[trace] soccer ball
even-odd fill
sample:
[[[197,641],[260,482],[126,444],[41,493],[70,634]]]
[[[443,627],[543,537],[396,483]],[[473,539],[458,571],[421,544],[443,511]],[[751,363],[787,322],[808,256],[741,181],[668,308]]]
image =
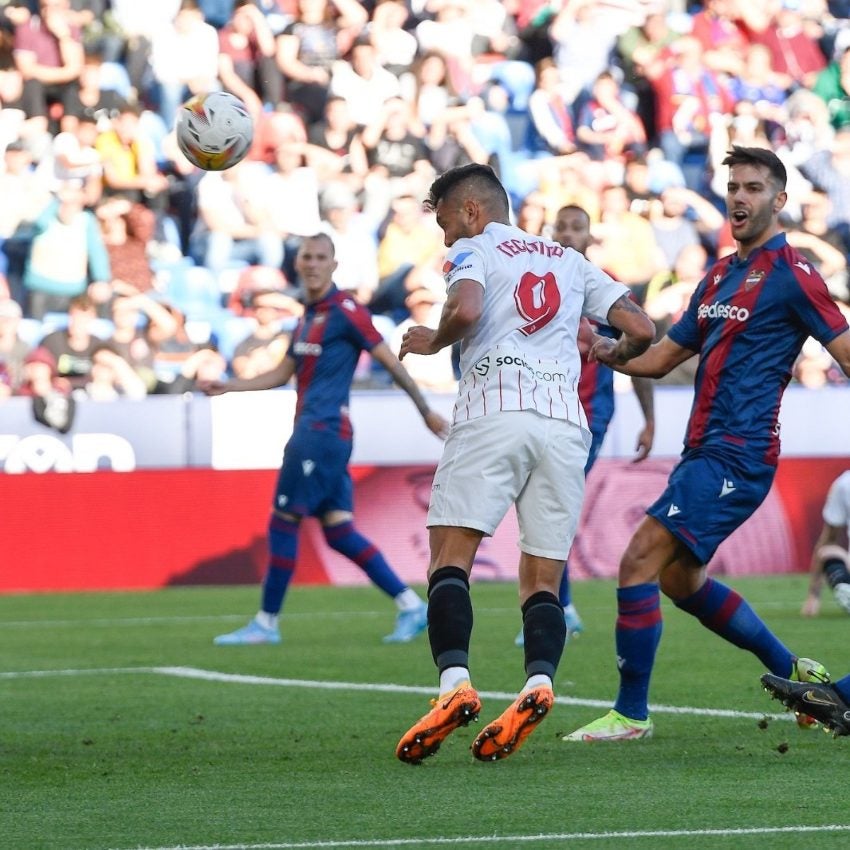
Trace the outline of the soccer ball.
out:
[[[212,92],[194,96],[179,108],[175,128],[178,145],[183,154],[195,165],[204,170],[219,171],[232,167],[245,157],[253,141],[253,122],[244,103],[238,98],[226,92]]]

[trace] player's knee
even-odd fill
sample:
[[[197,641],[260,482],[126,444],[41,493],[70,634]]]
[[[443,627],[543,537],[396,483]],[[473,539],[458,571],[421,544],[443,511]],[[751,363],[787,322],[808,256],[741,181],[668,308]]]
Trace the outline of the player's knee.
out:
[[[827,544],[819,548],[817,554],[822,563],[832,560],[836,560],[843,561],[846,566],[850,569],[850,555],[847,550],[840,546],[835,544]]]

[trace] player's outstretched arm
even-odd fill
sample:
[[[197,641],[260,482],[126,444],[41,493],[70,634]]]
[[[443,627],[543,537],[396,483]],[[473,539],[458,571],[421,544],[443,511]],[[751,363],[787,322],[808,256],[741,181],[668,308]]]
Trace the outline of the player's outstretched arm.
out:
[[[219,395],[227,392],[238,391],[256,391],[270,389],[285,385],[295,373],[296,363],[293,357],[286,356],[276,368],[251,378],[235,378],[225,381],[207,381],[198,383],[199,388],[208,395]]]
[[[597,339],[590,351],[589,359],[598,361],[617,369],[645,352],[655,337],[655,325],[642,309],[627,295],[622,295],[609,309],[607,319],[609,325],[621,331],[621,336],[615,341],[604,338]]]
[[[841,540],[842,529],[838,526],[834,526],[824,523],[820,534],[814,545],[810,563],[808,592],[801,609],[801,615],[806,616],[817,616],[820,611],[820,602],[824,579],[823,567],[824,563],[824,548],[838,545]]]
[[[420,326],[411,327],[404,335],[399,354],[399,360],[409,353],[427,355],[434,354],[449,345],[461,340],[477,322],[483,310],[484,289],[479,282],[469,279],[462,279],[455,283],[450,289],[436,330]]]
[[[430,408],[421,391],[399,360],[386,343],[379,343],[370,352],[371,356],[388,371],[396,385],[404,391],[411,399],[431,432],[444,439],[448,434],[450,425],[440,414]]]

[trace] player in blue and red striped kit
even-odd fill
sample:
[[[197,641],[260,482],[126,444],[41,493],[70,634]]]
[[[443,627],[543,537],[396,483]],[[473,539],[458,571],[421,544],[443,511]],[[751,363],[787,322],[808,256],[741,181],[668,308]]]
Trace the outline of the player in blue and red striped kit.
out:
[[[614,381],[613,370],[597,361],[589,361],[586,356],[589,346],[585,344],[585,333],[594,330],[601,335],[617,338],[616,330],[606,325],[598,325],[583,318],[579,334],[579,350],[582,355],[579,398],[586,415],[592,439],[583,474],[588,475],[598,456],[615,410]],[[553,227],[552,238],[564,247],[571,248],[584,256],[592,240],[589,215],[581,206],[570,204],[558,209]],[[646,423],[637,436],[635,463],[644,460],[650,453],[654,438],[654,410],[652,380],[635,376],[631,381]],[[583,632],[583,623],[572,600],[569,567],[566,563],[559,589],[559,600],[564,611],[568,639]],[[518,646],[524,646],[524,634],[521,628],[514,642]]]
[[[285,385],[295,375],[298,394],[292,435],[287,443],[277,484],[268,533],[270,556],[268,570],[264,581],[260,611],[247,626],[214,639],[217,645],[280,643],[278,617],[295,567],[299,526],[305,516],[319,517],[328,544],[360,567],[376,586],[394,599],[398,608],[396,627],[384,642],[406,642],[422,632],[428,623],[425,602],[395,574],[379,550],[354,528],[352,508],[352,481],[347,467],[352,449],[352,428],[348,413],[351,384],[359,356],[365,350],[388,371],[396,384],[410,396],[431,432],[443,438],[450,427],[444,418],[430,409],[421,392],[375,328],[368,311],[335,287],[331,278],[336,267],[333,242],[325,233],[303,239],[296,258],[296,268],[305,288],[306,312],[294,331],[287,354],[277,368],[253,378],[209,383],[204,388],[208,394],[269,389]]]
[[[719,545],[755,511],[771,488],[780,448],[778,415],[782,396],[804,341],[811,335],[825,346],[846,374],[850,375],[850,330],[816,269],[788,244],[777,219],[786,201],[786,171],[779,158],[767,149],[734,147],[722,164],[730,166],[725,204],[738,251],[717,261],[696,289],[686,312],[662,340],[624,366],[613,360],[611,340],[597,338],[590,355],[627,374],[660,377],[697,353],[700,358],[682,458],[671,474],[666,490],[648,510],[620,561],[616,642],[620,687],[613,711],[564,737],[568,741],[626,740],[650,737],[653,727],[648,708],[649,682],[662,629],[659,588],[678,606],[734,645],[754,653],[774,675],[799,681],[828,682],[826,671],[817,662],[797,657],[776,638],[743,598],[730,588],[706,576],[706,566]]]

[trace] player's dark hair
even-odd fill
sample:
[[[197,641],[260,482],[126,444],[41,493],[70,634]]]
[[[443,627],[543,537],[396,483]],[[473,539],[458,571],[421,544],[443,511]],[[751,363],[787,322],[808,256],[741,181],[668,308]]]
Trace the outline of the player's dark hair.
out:
[[[774,183],[780,191],[784,191],[786,186],[787,174],[785,167],[777,155],[772,150],[734,145],[722,162],[722,165],[726,165],[731,167],[741,165],[763,166],[767,169]]]
[[[576,212],[581,214],[585,219],[588,224],[590,224],[590,216],[586,209],[577,204],[568,204],[559,208],[556,214],[556,217],[565,212]]]
[[[475,163],[455,167],[445,172],[432,183],[425,203],[426,207],[434,210],[438,203],[459,187],[463,187],[469,194],[473,194],[495,211],[507,217],[509,210],[509,202],[507,194],[491,166]]]

